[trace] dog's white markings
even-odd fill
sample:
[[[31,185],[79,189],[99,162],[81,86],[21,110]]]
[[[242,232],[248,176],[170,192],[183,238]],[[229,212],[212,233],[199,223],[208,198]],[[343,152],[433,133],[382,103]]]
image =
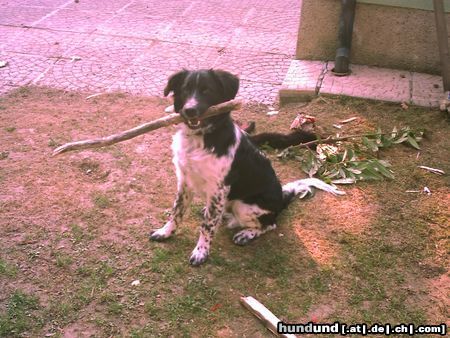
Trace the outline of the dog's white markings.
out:
[[[156,241],[163,240],[168,238],[172,235],[176,228],[176,225],[174,221],[170,220],[163,226],[163,227],[156,230],[151,233],[150,236],[151,239]]]
[[[189,109],[195,108],[198,104],[198,102],[195,97],[195,92],[186,102],[186,103],[183,107],[184,110]]]
[[[293,193],[301,198],[303,198],[307,195],[311,193],[313,187],[330,193],[334,195],[345,195],[345,192],[340,190],[335,187],[315,178],[306,178],[308,179],[303,179],[292,182],[285,184],[282,188],[284,193]]]
[[[149,235],[152,240],[159,241],[169,238],[175,231],[177,227],[182,221],[182,219],[192,199],[192,193],[188,190],[186,186],[183,182],[179,182],[177,196],[173,208],[170,220],[161,228],[154,231]]]
[[[258,237],[267,232],[275,229],[276,228],[276,224],[275,224],[268,226],[263,229],[255,228],[250,228],[244,229],[236,233],[233,238],[234,243],[238,245],[245,245],[249,243],[252,240]]]

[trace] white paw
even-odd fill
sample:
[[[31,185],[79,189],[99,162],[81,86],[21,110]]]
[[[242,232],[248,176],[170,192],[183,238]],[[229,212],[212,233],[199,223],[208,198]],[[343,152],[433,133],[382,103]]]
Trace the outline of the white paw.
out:
[[[209,250],[206,246],[200,245],[202,246],[196,246],[192,253],[190,258],[189,263],[194,266],[197,266],[203,263],[207,260],[209,254]]]
[[[245,229],[236,233],[233,238],[234,243],[238,245],[245,245],[249,243],[252,240],[261,235],[262,231],[258,229]]]
[[[166,239],[170,237],[173,233],[175,229],[174,224],[170,221],[166,223],[166,225],[159,229],[155,230],[150,233],[150,239],[154,241],[161,241]]]

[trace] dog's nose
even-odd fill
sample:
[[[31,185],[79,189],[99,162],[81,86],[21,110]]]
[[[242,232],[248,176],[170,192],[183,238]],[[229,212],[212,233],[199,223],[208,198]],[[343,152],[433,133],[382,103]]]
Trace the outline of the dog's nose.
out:
[[[193,108],[186,108],[185,110],[184,108],[184,113],[186,117],[191,118],[197,117],[198,116],[198,112],[197,109]]]

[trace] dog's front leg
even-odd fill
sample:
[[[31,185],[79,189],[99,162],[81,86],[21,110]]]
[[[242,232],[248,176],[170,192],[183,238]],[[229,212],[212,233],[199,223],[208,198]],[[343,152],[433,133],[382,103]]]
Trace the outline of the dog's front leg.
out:
[[[178,188],[177,196],[174,204],[171,216],[169,220],[163,227],[153,231],[150,235],[150,239],[156,241],[160,241],[164,240],[168,238],[173,234],[177,227],[181,222],[184,215],[192,199],[192,193],[187,187],[185,183],[181,183]]]
[[[220,185],[217,190],[212,196],[208,198],[204,216],[204,221],[200,229],[200,235],[197,244],[192,253],[190,259],[190,264],[196,266],[197,266],[205,262],[208,257],[212,239],[222,219],[225,207],[227,196],[230,188],[223,185]]]

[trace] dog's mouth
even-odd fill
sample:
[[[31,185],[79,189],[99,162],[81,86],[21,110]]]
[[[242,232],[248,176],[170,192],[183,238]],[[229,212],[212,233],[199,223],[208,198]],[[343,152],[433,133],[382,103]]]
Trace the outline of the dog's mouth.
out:
[[[190,118],[192,119],[186,119],[186,124],[187,124],[189,128],[194,129],[199,129],[202,125],[202,121],[200,119],[194,118]]]

